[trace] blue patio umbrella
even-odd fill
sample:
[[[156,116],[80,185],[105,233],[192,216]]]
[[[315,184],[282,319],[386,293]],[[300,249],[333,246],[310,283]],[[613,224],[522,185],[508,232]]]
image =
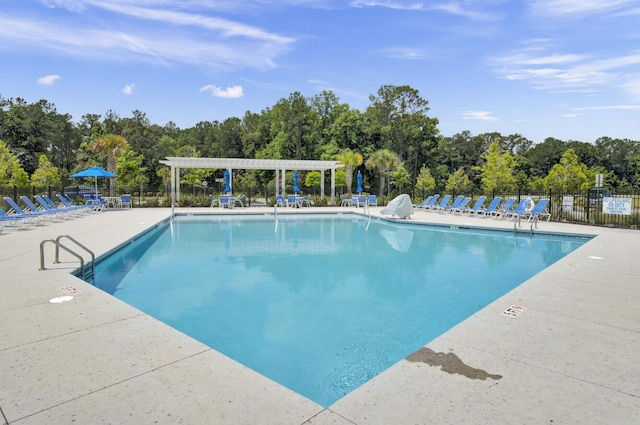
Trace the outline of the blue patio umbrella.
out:
[[[94,166],[89,168],[70,175],[70,177],[75,178],[81,178],[94,177],[95,193],[98,194],[97,187],[97,178],[99,177],[104,178],[117,177],[117,174],[113,173],[102,168],[98,166]]]
[[[224,175],[225,187],[224,191],[227,193],[231,192],[230,177],[230,173],[228,169],[225,169]]]
[[[362,186],[363,180],[363,178],[360,170],[358,170],[357,175],[357,192],[360,194],[363,190]]]
[[[293,180],[293,189],[294,193],[299,193],[300,191],[298,184],[298,180],[299,176],[298,175],[298,170],[294,171]]]

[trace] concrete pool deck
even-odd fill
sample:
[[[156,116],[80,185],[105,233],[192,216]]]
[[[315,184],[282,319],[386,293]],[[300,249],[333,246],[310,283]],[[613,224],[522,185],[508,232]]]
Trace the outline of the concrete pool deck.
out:
[[[45,245],[45,271],[39,271],[41,241],[69,234],[100,256],[169,216],[171,209],[131,209],[110,211],[24,230],[5,229],[0,235],[0,424],[276,424],[307,425],[428,424],[640,424],[640,233],[636,230],[614,229],[541,222],[537,231],[591,235],[595,238],[327,408],[323,408],[69,274],[80,264],[67,254],[60,264],[53,264],[54,249],[52,244]],[[463,226],[513,229],[513,222],[419,211],[415,211],[411,221]],[[356,208],[314,208],[288,212],[355,212]],[[273,208],[236,208],[231,213],[273,213]],[[183,208],[176,213],[220,213],[220,209]],[[501,314],[512,305],[526,307],[516,318]],[[73,293],[74,300],[50,304],[51,299]],[[379,215],[380,208],[371,208],[372,215]]]

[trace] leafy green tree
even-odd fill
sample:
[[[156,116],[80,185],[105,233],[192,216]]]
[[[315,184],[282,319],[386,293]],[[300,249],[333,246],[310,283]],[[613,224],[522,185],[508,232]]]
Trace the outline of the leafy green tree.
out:
[[[555,164],[545,179],[545,189],[560,191],[567,193],[583,190],[588,188],[589,184],[587,176],[587,168],[585,164],[579,163],[578,158],[573,149],[568,149],[563,155],[559,164]]]
[[[493,142],[484,156],[485,160],[485,164],[480,169],[482,177],[482,183],[485,193],[507,193],[513,191],[516,186],[516,180],[514,176],[514,170],[516,163],[512,155],[508,152],[500,154],[498,142]]]
[[[31,184],[39,188],[54,187],[61,187],[61,177],[58,168],[52,165],[46,155],[41,154],[39,158],[38,167],[31,177]]]
[[[390,173],[390,178],[393,183],[398,189],[400,193],[403,192],[403,188],[411,184],[411,176],[404,166],[404,163],[400,163],[396,169]]]
[[[387,149],[382,149],[373,153],[366,161],[365,165],[368,169],[377,171],[380,176],[380,180],[379,197],[381,198],[384,196],[385,180],[390,171],[395,169],[399,165],[400,161],[397,155]],[[391,190],[388,187],[388,192]]]
[[[127,143],[124,137],[112,134],[107,134],[96,139],[93,145],[93,151],[107,158],[107,170],[113,173],[116,173],[116,158],[120,155],[121,151]],[[115,196],[116,186],[115,178],[110,178],[110,196]]]
[[[4,141],[0,140],[0,184],[6,184],[11,186],[24,187],[29,186],[29,177],[25,170],[22,167],[17,157],[11,153]]]
[[[558,139],[552,138],[546,138],[544,142],[536,145],[526,152],[526,156],[530,165],[530,175],[533,177],[537,176],[544,177],[549,173],[554,164],[557,164],[567,148],[566,143]]]
[[[140,182],[139,176],[143,175],[146,169],[142,166],[144,157],[141,155],[137,155],[131,146],[127,144],[122,149],[120,154],[116,160],[116,169],[118,185],[126,192],[131,192]]]
[[[308,172],[305,178],[305,186],[311,188],[316,189],[320,188],[321,184],[321,173],[318,171],[312,171]],[[314,193],[315,195],[315,190]]]
[[[472,188],[472,184],[469,178],[465,172],[463,168],[460,168],[450,175],[445,186],[445,190],[454,194],[462,194],[468,192]]]
[[[363,158],[361,154],[357,152],[352,151],[349,149],[345,149],[340,152],[337,156],[337,160],[345,165],[346,180],[347,190],[348,196],[351,197],[352,193],[352,187],[354,168],[360,166],[363,162]]]
[[[425,165],[423,165],[417,178],[415,189],[420,191],[421,197],[423,199],[427,193],[432,193],[436,186],[435,178],[432,176],[430,168]]]

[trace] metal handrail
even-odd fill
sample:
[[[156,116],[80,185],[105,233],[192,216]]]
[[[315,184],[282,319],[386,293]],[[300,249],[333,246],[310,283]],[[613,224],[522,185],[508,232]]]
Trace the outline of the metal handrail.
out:
[[[46,270],[44,263],[44,246],[46,242],[52,242],[55,246],[55,258],[54,263],[60,263],[59,258],[59,253],[60,247],[80,260],[81,265],[82,279],[86,278],[84,261],[83,257],[59,241],[63,238],[67,238],[91,255],[91,275],[95,275],[95,254],[91,250],[69,235],[60,235],[55,240],[51,239],[42,241],[40,245],[40,270]]]
[[[72,255],[79,259],[81,266],[82,276],[84,280],[85,276],[85,270],[84,261],[83,257],[78,254],[67,247],[58,243],[55,239],[49,239],[47,240],[43,240],[40,245],[40,269],[38,269],[42,271],[47,270],[44,263],[44,247],[45,243],[50,242],[56,245],[56,249],[60,247]]]

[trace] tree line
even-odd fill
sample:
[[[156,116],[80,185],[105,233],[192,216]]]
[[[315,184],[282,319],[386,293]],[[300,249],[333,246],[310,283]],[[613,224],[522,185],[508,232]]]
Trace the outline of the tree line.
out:
[[[503,135],[497,132],[474,135],[467,130],[449,137],[441,135],[438,129],[439,119],[429,116],[429,104],[416,89],[406,86],[383,85],[369,97],[370,103],[364,111],[352,108],[329,90],[308,98],[295,91],[259,113],[248,111],[241,117],[231,117],[224,120],[199,122],[191,128],[180,129],[172,121],[162,126],[151,123],[144,112],[135,109],[129,117],[122,117],[110,109],[104,115],[87,113],[76,123],[69,114],[58,112],[54,104],[45,100],[29,103],[21,98],[7,99],[0,96],[0,185],[45,187],[67,185],[70,174],[97,164],[117,173],[118,190],[130,191],[146,187],[161,187],[168,184],[169,169],[158,162],[168,156],[324,160],[341,160],[347,167],[337,175],[337,182],[350,192],[356,170],[363,172],[366,191],[377,190],[379,194],[412,193],[415,199],[435,191],[501,193],[518,191],[565,190],[582,190],[592,186],[596,174],[603,174],[606,188],[614,192],[628,192],[640,188],[640,141],[602,137],[592,142],[548,138],[537,144],[519,134]],[[247,187],[267,187],[274,178],[274,172],[255,170],[237,170],[238,183]],[[182,184],[198,185],[222,176],[222,170],[183,170]],[[319,187],[318,173],[307,173],[303,181],[307,187]]]

